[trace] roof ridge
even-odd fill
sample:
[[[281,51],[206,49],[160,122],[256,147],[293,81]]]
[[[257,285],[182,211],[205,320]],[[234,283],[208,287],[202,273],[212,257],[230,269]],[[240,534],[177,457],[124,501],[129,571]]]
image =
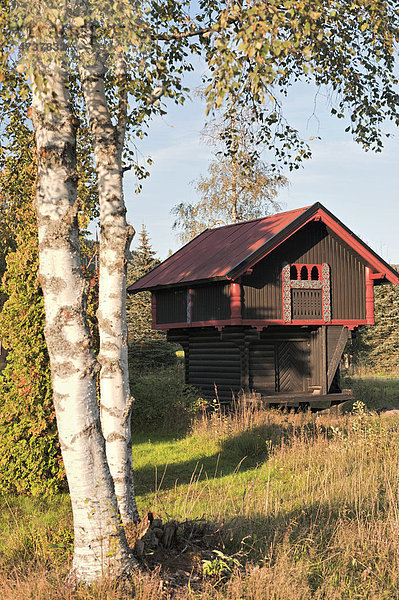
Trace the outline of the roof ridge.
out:
[[[225,228],[225,229],[253,222],[265,220],[276,216],[287,215],[287,214],[302,211],[309,209],[312,205],[307,206],[280,212],[276,212],[270,215],[265,216],[238,222],[207,229],[197,235],[200,235],[206,231],[215,231],[219,229]]]

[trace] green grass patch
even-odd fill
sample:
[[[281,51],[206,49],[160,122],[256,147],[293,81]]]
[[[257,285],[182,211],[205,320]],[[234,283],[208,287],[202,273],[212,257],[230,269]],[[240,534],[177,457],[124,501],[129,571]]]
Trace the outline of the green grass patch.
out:
[[[265,411],[249,403],[242,405],[237,413],[229,415],[214,413],[197,419],[189,430],[175,429],[135,433],[133,448],[138,506],[141,513],[151,510],[164,519],[188,519],[205,518],[220,528],[219,554],[213,555],[212,566],[198,584],[173,589],[165,587],[160,572],[134,574],[134,590],[128,593],[116,587],[68,591],[63,582],[72,554],[72,523],[68,495],[41,500],[27,498],[2,498],[0,524],[0,581],[5,599],[66,600],[119,600],[131,598],[142,600],[176,599],[203,600],[256,600],[341,600],[354,599],[389,600],[399,598],[399,521],[397,503],[399,492],[398,472],[399,416],[369,413],[364,405],[357,404],[353,413],[342,416],[309,413],[287,414],[277,411]],[[236,565],[222,582],[216,578],[222,564]],[[395,393],[397,382],[393,380],[392,387],[388,386],[387,397]],[[367,383],[366,389],[373,389],[370,402],[378,395],[378,390]]]
[[[399,409],[399,376],[375,375],[371,376],[357,375],[346,378],[344,385],[350,387],[356,400],[362,401],[370,410],[374,410]]]

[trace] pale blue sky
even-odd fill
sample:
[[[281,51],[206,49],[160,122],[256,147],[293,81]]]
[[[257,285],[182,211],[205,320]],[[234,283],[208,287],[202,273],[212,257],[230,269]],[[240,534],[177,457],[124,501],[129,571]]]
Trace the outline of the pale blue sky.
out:
[[[290,183],[289,188],[281,192],[280,201],[285,211],[319,201],[323,204],[387,261],[399,264],[399,237],[398,232],[399,210],[398,202],[399,178],[399,135],[388,139],[382,154],[366,153],[344,131],[345,125],[343,121],[330,116],[325,100],[319,96],[316,113],[318,118],[309,119],[313,111],[314,90],[304,86],[299,86],[292,90],[287,107],[287,116],[299,127],[303,137],[320,136],[321,140],[312,140],[313,159],[305,162],[302,169],[286,174]],[[134,176],[128,171],[125,176],[125,194],[129,220],[138,232],[143,222],[148,230],[153,248],[163,260],[167,255],[170,248],[174,252],[180,246],[172,229],[173,218],[170,213],[172,207],[180,201],[193,201],[198,197],[190,182],[205,173],[211,156],[211,150],[200,141],[200,133],[205,121],[205,110],[199,99],[195,98],[181,107],[171,106],[167,116],[155,119],[151,125],[148,137],[138,147],[144,156],[152,156],[151,178],[143,182],[143,190],[138,196],[134,192]],[[133,250],[138,240],[137,235],[132,244]]]

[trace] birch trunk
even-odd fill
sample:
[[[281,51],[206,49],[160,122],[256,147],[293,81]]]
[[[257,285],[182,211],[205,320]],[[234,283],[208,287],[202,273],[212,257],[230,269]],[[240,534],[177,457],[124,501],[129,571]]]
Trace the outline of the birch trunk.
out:
[[[54,399],[60,443],[69,486],[73,512],[75,541],[72,572],[78,581],[91,583],[105,575],[116,576],[131,568],[134,562],[129,552],[124,532],[120,524],[112,480],[106,460],[104,440],[101,430],[95,382],[97,367],[84,310],[85,283],[81,270],[77,221],[76,124],[71,108],[67,85],[67,77],[62,68],[53,63],[47,68],[45,93],[34,86],[31,116],[36,132],[38,180],[35,206],[39,232],[39,278],[43,291],[45,310],[45,333],[50,359]]]
[[[80,75],[89,123],[94,145],[100,209],[99,295],[98,321],[100,338],[100,350],[98,358],[100,365],[101,425],[106,444],[107,459],[113,480],[119,509],[124,525],[137,521],[138,515],[135,498],[132,457],[131,424],[131,411],[133,399],[130,394],[128,366],[128,350],[126,304],[126,271],[129,248],[134,234],[133,228],[127,224],[123,192],[121,157],[124,139],[124,121],[127,107],[126,98],[122,99],[122,115],[117,127],[113,126],[107,103],[104,80],[105,69],[103,61],[95,46],[95,36],[92,31],[84,30],[78,45]]]

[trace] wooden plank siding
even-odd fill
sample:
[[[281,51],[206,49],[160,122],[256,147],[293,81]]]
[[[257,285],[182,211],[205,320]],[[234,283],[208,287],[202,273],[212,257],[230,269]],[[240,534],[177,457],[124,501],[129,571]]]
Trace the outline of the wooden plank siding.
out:
[[[219,283],[202,286],[195,286],[191,287],[191,304],[192,308],[191,317],[191,321],[216,321],[230,318],[230,284]],[[155,292],[156,304],[156,324],[183,323],[187,322],[187,293],[189,288],[182,288],[168,289]]]
[[[276,390],[276,370],[275,359],[276,361],[275,344],[271,341],[260,341],[254,343],[249,346],[249,389],[262,394],[273,394]]]
[[[281,392],[305,392],[309,390],[309,384],[310,370],[311,366],[309,360],[309,346],[307,341],[285,341],[279,343],[277,347],[276,366],[277,371],[276,375],[278,387],[276,391]]]
[[[157,323],[171,323],[186,322],[187,318],[187,289],[178,288],[176,289],[169,289],[156,292],[155,296],[156,300],[156,317]]]
[[[212,321],[230,318],[230,284],[215,284],[211,285],[194,287],[192,295],[192,321]]]
[[[328,263],[331,269],[331,287],[332,319],[366,319],[366,301],[365,262],[351,249],[321,222],[311,222],[306,225],[289,239],[280,247],[254,266],[252,274],[243,276],[243,319],[282,319],[282,291],[281,274],[283,263],[315,264]]]
[[[323,378],[322,367],[322,358],[323,354],[322,347],[322,330],[321,326],[309,331],[310,355],[311,367],[309,381],[309,389],[313,390],[321,387]]]

